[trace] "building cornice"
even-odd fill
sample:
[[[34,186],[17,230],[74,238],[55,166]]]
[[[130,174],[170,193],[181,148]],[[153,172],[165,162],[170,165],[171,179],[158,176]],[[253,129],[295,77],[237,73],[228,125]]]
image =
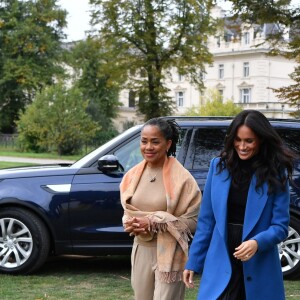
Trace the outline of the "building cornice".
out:
[[[237,50],[233,49],[230,51],[231,50],[219,52],[214,52],[212,49],[211,53],[215,56],[213,57],[228,56],[244,55],[255,54],[266,54],[270,52],[270,49],[264,48],[262,48],[257,49],[253,49]]]

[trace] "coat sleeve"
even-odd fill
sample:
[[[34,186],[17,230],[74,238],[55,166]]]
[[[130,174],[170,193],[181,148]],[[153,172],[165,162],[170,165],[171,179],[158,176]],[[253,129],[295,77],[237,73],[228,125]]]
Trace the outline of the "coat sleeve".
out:
[[[215,218],[213,213],[211,200],[212,184],[212,178],[215,171],[216,159],[213,159],[210,166],[205,186],[202,200],[200,208],[200,213],[198,218],[196,232],[191,245],[189,253],[189,258],[185,268],[189,270],[192,270],[198,273],[202,272],[205,259],[210,243],[215,224]]]
[[[266,251],[275,246],[286,238],[288,234],[289,216],[289,207],[290,199],[289,186],[288,181],[284,191],[281,191],[272,196],[272,216],[271,220],[270,225],[267,229],[261,232],[253,237],[251,238],[258,242],[258,251]]]

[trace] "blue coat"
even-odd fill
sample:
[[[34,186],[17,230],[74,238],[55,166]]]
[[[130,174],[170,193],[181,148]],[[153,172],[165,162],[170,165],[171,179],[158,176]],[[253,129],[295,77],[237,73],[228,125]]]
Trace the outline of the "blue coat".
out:
[[[289,188],[287,183],[285,191],[267,195],[267,183],[256,192],[255,187],[257,177],[253,176],[249,188],[243,230],[243,241],[254,239],[258,242],[258,252],[248,261],[243,263],[245,288],[247,300],[281,300],[285,298],[281,266],[277,248],[277,244],[287,237],[289,220]],[[217,175],[217,164],[220,158],[214,158],[211,163],[204,191],[195,235],[190,248],[189,258],[185,268],[202,274],[197,300],[216,300],[225,289],[231,277],[231,266],[229,257],[233,253],[228,253],[226,241],[227,237],[227,201],[231,180],[226,169]]]

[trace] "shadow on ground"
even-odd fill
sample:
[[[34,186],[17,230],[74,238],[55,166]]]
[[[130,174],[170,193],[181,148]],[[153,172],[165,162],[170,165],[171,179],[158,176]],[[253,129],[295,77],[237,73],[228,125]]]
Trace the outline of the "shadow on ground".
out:
[[[100,270],[103,273],[107,272],[118,271],[130,272],[130,256],[126,255],[122,256],[108,256],[90,257],[82,256],[69,255],[65,256],[50,257],[44,265],[36,274],[39,275],[53,275],[59,273],[68,273],[71,271],[74,275],[74,273],[83,274],[99,273]]]

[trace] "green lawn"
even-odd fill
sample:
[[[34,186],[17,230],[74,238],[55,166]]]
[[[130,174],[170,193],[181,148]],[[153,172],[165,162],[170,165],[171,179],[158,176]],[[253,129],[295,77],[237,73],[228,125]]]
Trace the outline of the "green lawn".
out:
[[[52,153],[26,153],[20,152],[13,150],[8,150],[0,147],[0,156],[18,157],[31,158],[54,159],[67,160],[71,160],[75,161],[82,157],[83,155],[62,156]],[[8,162],[2,161],[0,159],[0,169],[17,167],[30,166],[37,165],[33,163],[12,162]]]
[[[37,274],[29,276],[14,276],[0,275],[0,299],[27,300],[65,299],[80,300],[94,299],[101,300],[117,300],[121,299],[132,300],[133,296],[130,283],[130,256],[102,257],[73,257],[51,258]],[[296,281],[285,281],[287,300],[293,300],[300,299],[300,280]],[[192,290],[187,290],[186,296],[185,300],[192,300],[196,299],[199,277],[196,277],[197,287]]]
[[[29,166],[33,166],[37,164],[34,164],[25,163],[17,162],[4,162],[0,161],[0,169],[9,168],[18,167]]]
[[[0,156],[11,156],[16,157],[35,158],[39,158],[56,159],[75,160],[77,160],[86,154],[87,153],[83,153],[78,155],[71,155],[61,156],[55,153],[42,153],[24,152],[20,152],[13,149],[8,148],[0,147]]]

